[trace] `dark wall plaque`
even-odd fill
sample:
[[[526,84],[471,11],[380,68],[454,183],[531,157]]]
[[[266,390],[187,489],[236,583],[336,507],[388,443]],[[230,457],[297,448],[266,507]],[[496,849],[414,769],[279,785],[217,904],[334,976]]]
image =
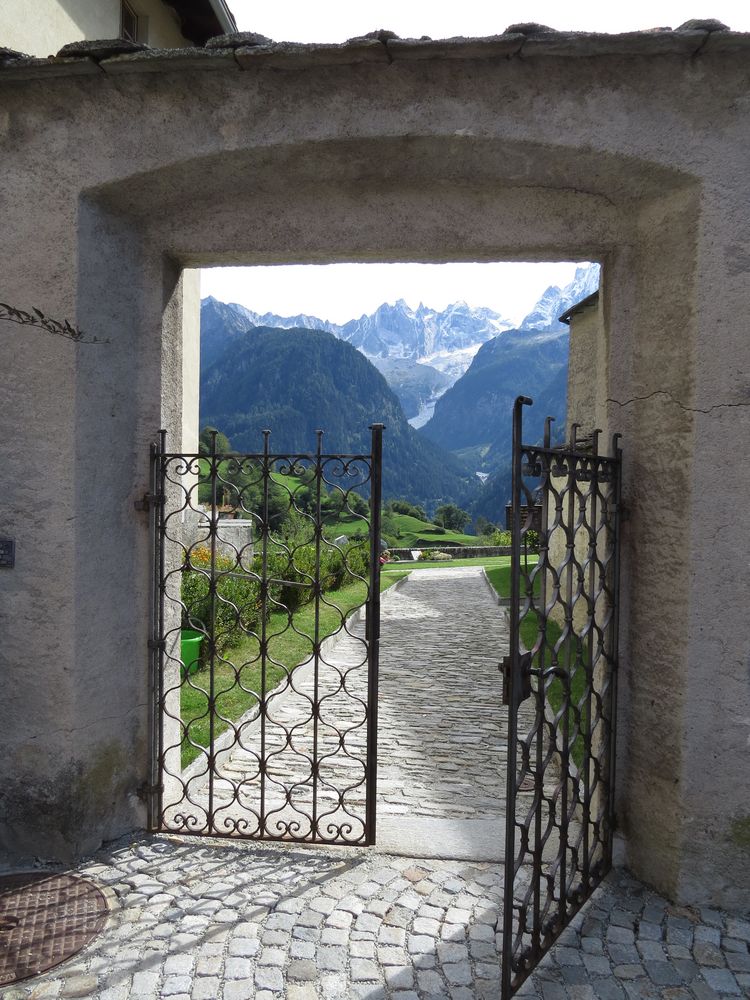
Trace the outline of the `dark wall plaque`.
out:
[[[15,560],[15,539],[0,538],[0,568],[13,568]]]

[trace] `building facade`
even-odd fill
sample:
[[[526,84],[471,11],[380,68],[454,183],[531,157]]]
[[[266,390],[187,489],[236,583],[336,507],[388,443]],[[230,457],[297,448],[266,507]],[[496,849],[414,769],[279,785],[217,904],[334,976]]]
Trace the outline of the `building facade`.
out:
[[[32,4],[25,0],[4,0],[0,9],[0,46],[40,57],[55,55],[64,45],[72,42],[121,38],[159,48],[176,48],[204,43],[210,36],[236,31],[234,20],[223,0],[202,0],[198,3],[158,0],[37,0]]]

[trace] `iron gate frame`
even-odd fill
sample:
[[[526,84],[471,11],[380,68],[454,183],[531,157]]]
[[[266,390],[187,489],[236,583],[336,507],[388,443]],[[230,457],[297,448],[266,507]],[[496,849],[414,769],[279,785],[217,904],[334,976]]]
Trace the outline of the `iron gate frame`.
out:
[[[149,654],[150,721],[150,783],[143,790],[149,831],[279,842],[333,844],[340,846],[372,846],[376,840],[378,698],[380,630],[380,546],[382,490],[382,451],[384,423],[372,423],[370,453],[323,453],[322,448],[323,431],[318,430],[316,452],[278,453],[270,452],[270,430],[263,431],[263,451],[258,453],[219,453],[214,432],[210,454],[167,451],[167,432],[162,429],[150,449],[150,489],[134,507],[149,513],[152,563]],[[296,836],[289,829],[277,835],[268,834],[262,812],[256,832],[248,833],[215,829],[213,807],[209,807],[205,828],[176,828],[165,823],[165,752],[164,739],[166,638],[165,633],[166,576],[165,553],[169,513],[169,463],[182,463],[182,472],[195,471],[201,458],[210,462],[212,491],[209,530],[211,548],[210,589],[215,594],[215,565],[218,516],[216,488],[220,463],[227,460],[261,463],[264,494],[264,512],[262,524],[263,570],[260,583],[264,618],[270,584],[284,582],[267,577],[266,562],[270,533],[268,501],[272,467],[280,463],[291,471],[300,466],[315,469],[314,539],[316,558],[313,588],[316,603],[315,630],[312,655],[316,670],[315,690],[317,699],[317,674],[323,638],[319,635],[320,547],[324,532],[321,510],[321,485],[338,486],[347,501],[352,490],[370,482],[369,508],[367,540],[369,567],[367,574],[367,596],[364,603],[366,660],[365,751],[364,769],[365,805],[360,838],[346,839],[341,823],[336,837],[320,836],[320,817],[312,816],[308,835]],[[211,714],[211,737],[207,750],[209,783],[215,774],[213,719],[216,705],[213,684],[216,643],[209,641],[211,684],[208,707]],[[325,477],[324,467],[334,462],[342,476],[352,468],[367,468],[367,476],[345,490]],[[267,656],[264,623],[261,644],[262,686],[258,702],[260,719],[266,719],[265,667]],[[317,753],[319,702],[312,707],[315,720],[313,776],[314,789],[319,779]],[[265,788],[266,770],[261,760],[260,775],[261,788]],[[339,630],[347,631],[345,617],[341,611],[342,623]],[[294,505],[294,494],[290,493],[290,505]],[[185,503],[190,505],[190,490]],[[298,668],[291,667],[288,677]]]
[[[543,445],[523,444],[523,407],[534,404],[530,397],[518,396],[513,411],[510,654],[503,662],[503,699],[508,708],[508,738],[501,996],[510,1000],[611,869],[615,826],[615,792],[622,451],[617,433],[612,440],[612,455],[599,454],[599,430],[582,440],[574,423],[567,445],[551,445],[551,417],[546,418]],[[522,566],[520,549],[532,524],[531,515],[522,523],[521,504],[530,509],[541,499],[542,511],[538,564],[530,570]],[[534,698],[535,724],[526,736],[519,737],[518,707],[529,697]],[[523,648],[520,623],[531,611],[537,616],[537,636],[531,651]],[[564,531],[566,556],[558,566],[550,564],[549,543],[555,529]],[[554,679],[559,679],[564,693],[560,712],[549,719],[547,692]],[[548,641],[549,614],[556,605],[564,610],[564,625],[556,643]],[[556,757],[561,762],[561,776],[550,796],[545,788],[545,778]],[[584,704],[571,697],[572,678],[580,668],[584,670]],[[575,606],[580,597],[585,600],[587,623],[581,630],[574,626]],[[523,808],[518,797],[523,781],[533,781],[532,806]],[[581,735],[584,745],[580,768],[571,765],[571,750]],[[587,552],[580,563],[576,556],[576,539],[583,530],[588,536]],[[571,840],[572,821],[579,806],[583,813],[578,840]],[[555,856],[544,855],[549,840],[559,835]],[[576,642],[575,662],[571,665],[568,640]],[[541,480],[539,487],[531,490],[523,477]],[[599,726],[597,751],[592,746],[592,733]],[[565,478],[563,486],[553,486],[554,474]],[[567,659],[562,668],[557,660],[560,650]],[[555,500],[554,516],[550,522],[550,498]],[[595,793],[599,814],[591,814]],[[539,576],[539,598],[535,594],[535,577]],[[548,580],[552,585],[551,604],[547,595]],[[571,741],[571,712],[574,735]]]

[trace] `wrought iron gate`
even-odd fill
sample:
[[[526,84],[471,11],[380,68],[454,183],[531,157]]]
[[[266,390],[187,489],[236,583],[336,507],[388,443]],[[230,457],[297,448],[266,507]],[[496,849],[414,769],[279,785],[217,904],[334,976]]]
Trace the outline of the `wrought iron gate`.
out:
[[[219,453],[215,432],[205,453],[169,453],[164,432],[152,450],[152,487],[142,506],[151,511],[154,544],[153,633],[150,641],[153,699],[150,828],[199,835],[353,844],[375,842],[382,425],[375,424],[370,454],[324,454],[322,432],[318,431],[315,451],[307,454],[273,454],[268,430],[258,454]]]
[[[504,664],[504,700],[509,707],[502,990],[503,1000],[509,1000],[611,868],[613,847],[621,451],[616,434],[609,457],[598,453],[599,430],[583,439],[574,424],[567,445],[551,446],[551,417],[546,420],[543,446],[522,443],[522,408],[533,400],[520,396],[515,405],[513,420],[511,650]],[[521,732],[518,706],[532,698],[532,727]]]

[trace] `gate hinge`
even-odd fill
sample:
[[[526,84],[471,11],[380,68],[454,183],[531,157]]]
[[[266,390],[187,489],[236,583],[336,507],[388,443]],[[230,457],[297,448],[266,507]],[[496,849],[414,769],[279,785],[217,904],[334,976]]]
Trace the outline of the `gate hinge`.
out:
[[[162,639],[149,639],[147,645],[150,650],[157,650],[162,651],[166,649],[166,640]]]
[[[519,668],[520,693],[519,702],[524,701],[532,695],[531,680],[532,654],[530,652],[520,653],[518,658]],[[510,705],[511,675],[513,658],[510,654],[504,657],[499,667],[503,680],[502,701],[503,705]]]
[[[631,519],[631,512],[630,507],[620,503],[619,510],[619,517],[620,523],[625,523]]]
[[[163,504],[164,500],[163,495],[146,492],[141,499],[134,501],[134,508],[139,511],[147,512],[151,509],[151,505],[159,506]]]
[[[163,791],[163,784],[151,785],[148,781],[144,780],[137,788],[136,791],[137,797],[142,801],[147,802],[150,797]]]

